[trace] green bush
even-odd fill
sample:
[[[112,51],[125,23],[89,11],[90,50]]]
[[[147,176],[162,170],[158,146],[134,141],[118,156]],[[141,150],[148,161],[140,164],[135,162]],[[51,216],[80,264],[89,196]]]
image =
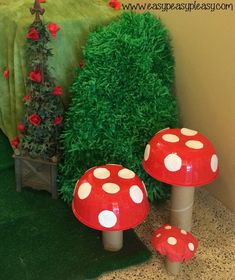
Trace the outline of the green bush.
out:
[[[161,183],[155,181],[146,174],[141,165],[145,147],[148,141],[156,132],[166,127],[175,127],[177,123],[177,114],[176,99],[171,93],[174,77],[174,63],[167,30],[163,26],[161,22],[152,15],[148,13],[143,14],[123,13],[119,20],[90,34],[83,52],[85,67],[77,70],[77,74],[71,89],[72,101],[65,118],[65,128],[62,138],[64,152],[63,161],[60,166],[60,177],[61,191],[66,201],[71,201],[75,182],[88,168],[108,163],[119,163],[137,173],[144,181],[147,187],[150,200],[160,200],[165,199],[169,192],[166,188],[161,188]]]

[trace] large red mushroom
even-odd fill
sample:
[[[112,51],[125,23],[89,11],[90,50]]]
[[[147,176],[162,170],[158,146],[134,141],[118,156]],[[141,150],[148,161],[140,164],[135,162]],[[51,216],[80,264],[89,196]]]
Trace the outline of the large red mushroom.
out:
[[[168,225],[164,225],[154,231],[152,238],[152,244],[155,250],[161,254],[167,256],[167,269],[171,274],[177,275],[179,271],[181,262],[185,262],[189,260],[193,257],[197,250],[198,246],[198,241],[191,233],[181,229],[175,226]]]
[[[194,200],[194,192],[195,188],[212,182],[218,175],[218,159],[214,147],[208,139],[197,131],[185,128],[179,129],[178,128],[172,129],[168,128],[158,132],[149,142],[146,147],[142,164],[146,172],[154,178],[165,183],[172,185],[171,204],[171,214],[170,223],[190,232],[192,221],[192,212]]]
[[[149,211],[149,205],[147,197],[147,193],[144,184],[134,172],[120,165],[114,164],[108,164],[101,166],[92,168],[85,172],[83,176],[77,181],[74,192],[74,197],[72,203],[72,209],[74,214],[79,221],[89,227],[102,231],[103,242],[105,250],[113,251],[117,251],[121,249],[123,245],[123,230],[133,228],[142,222],[146,217]]]

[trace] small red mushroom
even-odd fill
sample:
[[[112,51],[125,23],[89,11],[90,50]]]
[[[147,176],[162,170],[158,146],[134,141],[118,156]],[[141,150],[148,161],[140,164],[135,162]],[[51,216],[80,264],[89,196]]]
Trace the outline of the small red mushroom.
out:
[[[108,164],[101,166],[92,168],[85,172],[84,174],[75,185],[74,196],[72,203],[72,209],[74,214],[78,220],[87,226],[103,232],[103,242],[105,250],[113,251],[117,251],[121,249],[123,244],[123,230],[129,229],[134,227],[141,223],[146,217],[149,211],[149,205],[147,197],[147,193],[144,184],[134,172],[120,165],[114,164]]]
[[[184,229],[189,231],[191,230],[192,216],[192,210],[194,198],[194,192],[195,188],[213,181],[218,175],[218,158],[214,148],[210,141],[204,136],[196,131],[185,128],[179,129],[178,128],[172,129],[167,128],[158,132],[149,142],[146,147],[144,155],[144,159],[142,163],[145,170],[149,175],[156,179],[165,183],[173,185],[171,199],[171,218],[170,223]]]
[[[167,256],[167,270],[174,275],[178,274],[180,267],[180,262],[185,262],[191,259],[195,254],[197,250],[198,246],[198,241],[191,233],[181,229],[175,226],[168,225],[164,225],[154,231],[152,238],[152,244],[155,250],[161,254]]]

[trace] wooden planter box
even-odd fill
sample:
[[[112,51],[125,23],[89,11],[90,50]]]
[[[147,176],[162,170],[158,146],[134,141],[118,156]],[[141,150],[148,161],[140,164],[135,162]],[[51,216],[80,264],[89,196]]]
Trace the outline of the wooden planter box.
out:
[[[30,187],[34,189],[41,190],[45,190],[51,193],[53,199],[57,199],[58,196],[56,183],[57,173],[57,163],[49,161],[38,159],[33,159],[29,157],[20,156],[16,155],[12,155],[15,161],[16,189],[19,193],[23,187]]]

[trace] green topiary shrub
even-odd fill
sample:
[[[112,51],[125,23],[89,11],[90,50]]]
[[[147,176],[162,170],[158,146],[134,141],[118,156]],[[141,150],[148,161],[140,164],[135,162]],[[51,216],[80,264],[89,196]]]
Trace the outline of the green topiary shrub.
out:
[[[119,20],[99,29],[89,35],[88,41],[83,51],[85,67],[77,70],[77,75],[71,89],[72,101],[65,118],[65,128],[62,138],[64,153],[63,161],[60,166],[60,180],[62,196],[67,202],[71,201],[75,182],[90,167],[108,163],[118,163],[136,172],[144,181],[148,189],[150,201],[165,199],[168,193],[167,188],[161,188],[161,182],[158,183],[148,176],[143,169],[141,163],[143,157],[145,146],[152,136],[158,131],[166,127],[175,127],[177,123],[177,110],[175,97],[171,93],[174,77],[174,61],[169,41],[168,33],[159,20],[149,13],[143,14],[123,13]]]

